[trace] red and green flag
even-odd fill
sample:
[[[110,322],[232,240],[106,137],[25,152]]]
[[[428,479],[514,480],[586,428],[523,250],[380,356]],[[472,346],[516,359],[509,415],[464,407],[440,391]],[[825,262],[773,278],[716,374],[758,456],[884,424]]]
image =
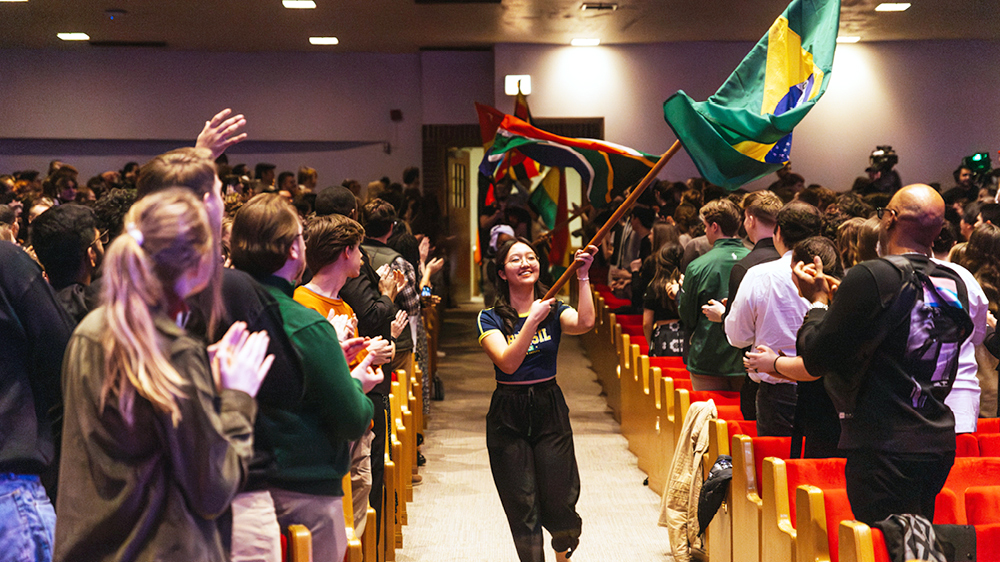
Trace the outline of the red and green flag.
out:
[[[591,139],[581,139],[558,136],[536,128],[514,116],[506,115],[497,123],[495,136],[492,143],[487,149],[480,167],[480,172],[489,177],[494,177],[497,170],[502,168],[515,151],[540,164],[556,168],[572,168],[579,174],[588,200],[595,207],[603,207],[611,201],[612,195],[638,183],[655,164],[659,157],[606,141]]]

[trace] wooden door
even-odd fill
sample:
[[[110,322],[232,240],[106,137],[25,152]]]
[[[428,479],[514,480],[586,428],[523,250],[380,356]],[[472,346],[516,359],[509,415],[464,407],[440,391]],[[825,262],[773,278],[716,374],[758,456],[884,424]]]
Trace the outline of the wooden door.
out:
[[[446,170],[447,202],[447,215],[449,219],[449,236],[454,238],[455,243],[450,245],[450,260],[452,264],[451,277],[452,296],[455,302],[468,302],[472,296],[472,258],[470,253],[471,243],[469,232],[470,226],[470,181],[469,176],[471,168],[468,149],[453,148],[448,150]]]

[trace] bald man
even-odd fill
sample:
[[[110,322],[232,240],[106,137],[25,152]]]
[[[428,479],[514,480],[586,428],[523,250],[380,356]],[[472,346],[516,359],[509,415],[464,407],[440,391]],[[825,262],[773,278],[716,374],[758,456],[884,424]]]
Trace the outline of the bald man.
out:
[[[831,282],[822,275],[821,264],[796,264],[794,277],[803,296],[812,304],[797,339],[797,348],[811,374],[822,377],[838,412],[842,428],[840,446],[846,457],[846,488],[855,518],[870,525],[895,513],[919,514],[933,521],[935,498],[945,482],[955,458],[955,417],[944,401],[952,386],[958,362],[958,345],[943,346],[936,362],[915,360],[910,341],[910,313],[916,309],[916,291],[904,290],[904,270],[884,258],[862,263],[848,271],[833,298]],[[914,271],[925,273],[938,291],[924,290],[923,301],[935,301],[942,308],[957,301],[963,309],[951,308],[965,338],[973,329],[968,314],[968,291],[961,275],[946,265],[930,261],[932,245],[944,223],[944,201],[934,189],[925,185],[910,185],[896,193],[884,209],[879,209],[881,255],[903,256]]]

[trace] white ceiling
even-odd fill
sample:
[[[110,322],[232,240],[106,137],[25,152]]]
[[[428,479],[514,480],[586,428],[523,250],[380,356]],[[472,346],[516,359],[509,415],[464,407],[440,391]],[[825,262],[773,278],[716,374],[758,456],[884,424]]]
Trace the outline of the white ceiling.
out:
[[[221,51],[327,51],[412,52],[421,49],[488,48],[497,43],[568,44],[573,37],[599,37],[604,45],[685,41],[757,41],[787,4],[787,0],[619,0],[617,11],[581,11],[582,0],[504,0],[500,3],[426,4],[410,0],[315,0],[319,7],[312,10],[285,10],[278,0],[31,0],[12,3],[0,2],[0,48],[28,48],[93,49],[96,45],[66,43],[56,38],[56,32],[86,32],[94,42],[165,43],[167,49]],[[1000,3],[995,0],[911,0],[913,7],[902,13],[875,13],[876,0],[842,0],[841,35],[860,35],[863,41],[939,39],[971,39],[1000,40]],[[341,41],[336,47],[309,46],[309,35],[333,35]],[[104,12],[114,7],[128,12],[112,22]]]

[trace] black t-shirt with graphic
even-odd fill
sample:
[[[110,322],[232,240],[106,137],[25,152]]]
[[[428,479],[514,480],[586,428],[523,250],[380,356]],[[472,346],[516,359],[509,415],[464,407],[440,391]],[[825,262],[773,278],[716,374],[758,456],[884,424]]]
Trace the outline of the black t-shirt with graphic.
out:
[[[560,315],[571,307],[558,300],[556,312],[538,327],[523,362],[514,373],[505,373],[494,364],[497,381],[507,383],[528,383],[548,379],[556,375],[556,362],[561,333]],[[504,335],[510,344],[524,325],[527,315],[519,317],[515,325],[515,334],[504,334],[503,329],[503,321],[493,308],[480,311],[477,321],[480,341],[491,332],[498,332]]]

